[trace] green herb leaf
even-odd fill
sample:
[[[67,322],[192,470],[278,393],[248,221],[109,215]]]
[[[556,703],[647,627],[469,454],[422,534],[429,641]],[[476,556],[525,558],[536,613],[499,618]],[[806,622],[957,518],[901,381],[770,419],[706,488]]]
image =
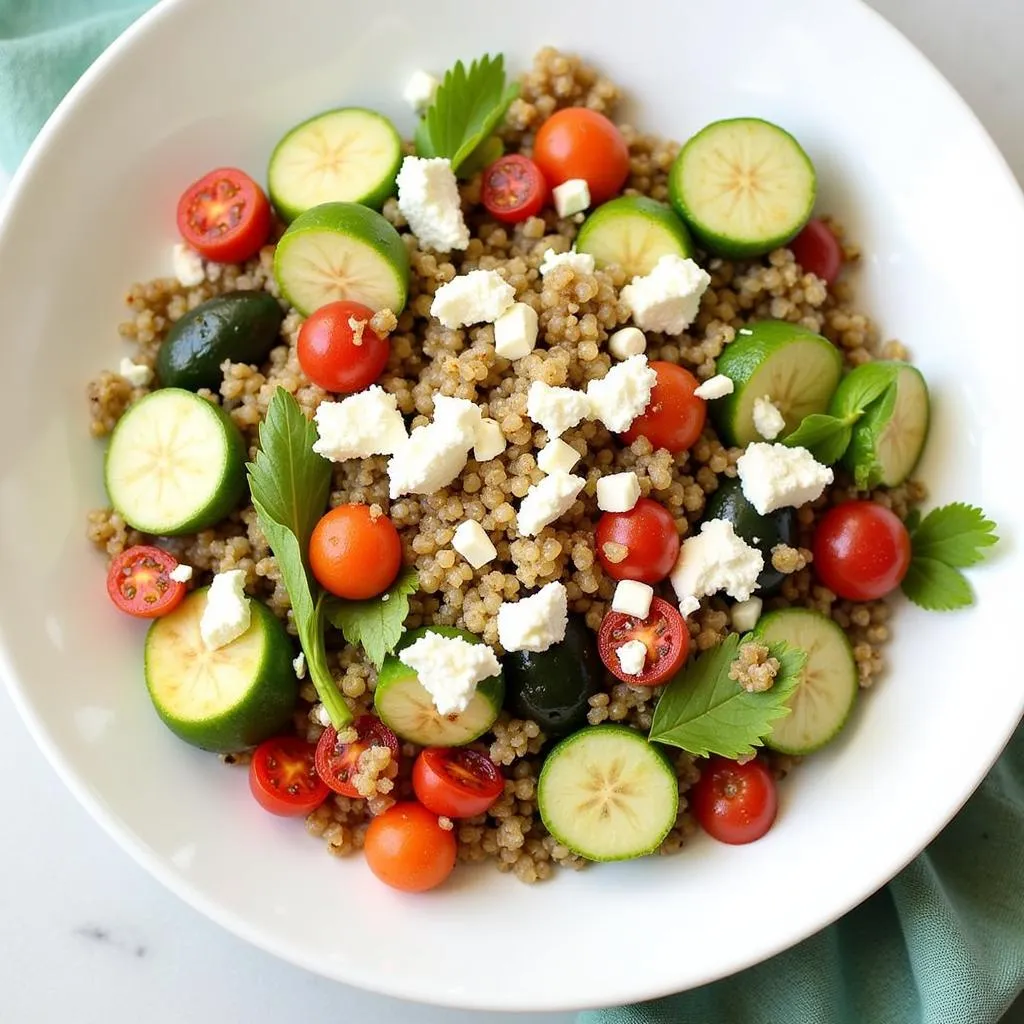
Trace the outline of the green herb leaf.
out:
[[[853,417],[852,422],[856,422],[869,406],[882,396],[895,380],[898,372],[898,367],[891,362],[881,361],[872,361],[856,367],[848,373],[838,393],[834,413],[841,418]]]
[[[970,584],[960,570],[936,559],[914,557],[902,584],[902,588],[907,597],[925,610],[940,611],[956,610],[972,605],[974,598]]]
[[[897,387],[894,379],[872,405],[872,420],[875,426],[872,430],[865,430],[864,436],[858,440],[855,450],[854,483],[858,490],[865,491],[871,490],[881,482],[883,467],[877,457],[879,442],[878,433],[888,425],[894,413],[897,396]]]
[[[914,529],[913,540],[914,557],[935,559],[957,568],[964,568],[977,564],[985,557],[984,549],[997,543],[996,524],[985,517],[982,509],[962,503],[956,502],[932,510]]]
[[[921,523],[922,515],[919,508],[912,508],[909,512],[904,522],[905,527],[912,536]]]
[[[765,692],[749,693],[729,677],[729,671],[742,643],[756,638],[731,634],[721,645],[706,652],[677,674],[666,687],[655,710],[649,738],[653,741],[678,747],[698,756],[717,754],[732,759],[753,753],[771,731],[771,722],[790,713],[787,702],[796,687],[807,660],[806,652],[782,643],[768,644],[771,655],[779,660],[780,668],[772,687]]]
[[[404,622],[409,610],[409,596],[418,590],[418,572],[406,567],[387,591],[378,597],[361,601],[332,601],[329,606],[328,616],[332,624],[341,630],[348,644],[361,644],[369,660],[379,669],[387,654],[391,653],[402,636]]]
[[[832,465],[842,457],[850,443],[852,432],[850,423],[846,420],[826,414],[812,414],[805,417],[795,431],[782,440],[787,446],[807,448],[817,461],[825,465]]]

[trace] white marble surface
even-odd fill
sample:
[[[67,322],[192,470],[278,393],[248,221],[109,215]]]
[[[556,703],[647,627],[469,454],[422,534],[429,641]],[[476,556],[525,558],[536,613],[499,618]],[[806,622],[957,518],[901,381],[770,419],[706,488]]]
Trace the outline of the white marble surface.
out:
[[[416,1006],[374,996],[315,977],[272,958],[224,932],[164,890],[111,841],[72,799],[31,741],[5,693],[0,693],[0,745],[5,765],[4,826],[0,840],[0,1020],[7,1024],[38,1024],[70,1018],[78,1024],[116,1024],[143,1019],[152,1024],[295,1020],[359,1021],[369,1024],[496,1024],[510,1021],[510,1015],[466,1013]],[[1024,182],[1024,131],[1019,122],[1024,97],[1024,1],[1016,0],[873,0],[873,5],[907,34],[942,70],[973,107]],[[531,1024],[569,1024],[571,1014],[523,1016]]]

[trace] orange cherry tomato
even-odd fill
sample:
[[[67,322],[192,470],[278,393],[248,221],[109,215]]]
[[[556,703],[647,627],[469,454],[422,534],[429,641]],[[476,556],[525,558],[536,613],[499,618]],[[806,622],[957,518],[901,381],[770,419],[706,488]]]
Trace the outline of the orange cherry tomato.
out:
[[[444,882],[452,872],[456,861],[457,843],[453,830],[445,830],[439,825],[438,816],[415,801],[400,802],[372,820],[366,832],[364,850],[367,864],[377,877],[391,887],[408,892],[422,892],[434,888]]]
[[[630,164],[628,147],[619,129],[604,115],[586,108],[570,107],[556,112],[542,124],[535,137],[533,159],[540,168],[549,185],[554,187],[568,180],[581,178],[587,181],[593,207],[610,199],[621,190],[628,176]]]
[[[208,173],[188,187],[179,199],[177,211],[177,223],[182,239],[208,260],[224,263],[242,262],[256,255],[269,238],[272,224],[272,214],[268,199],[258,184],[244,172],[235,168],[221,168]]]
[[[309,556],[312,572],[319,583],[332,594],[345,599],[360,600],[376,596],[388,588],[395,579],[401,567],[402,547],[396,528],[386,515],[372,513],[370,506],[362,504],[344,504],[329,510],[316,525],[310,539]]]
[[[700,383],[689,371],[675,364],[661,361],[652,361],[650,365],[657,377],[647,409],[633,421],[629,429],[623,436],[626,443],[630,443],[640,436],[646,437],[655,448],[663,448],[674,454],[690,449],[701,436],[706,420],[706,402],[693,394]]]

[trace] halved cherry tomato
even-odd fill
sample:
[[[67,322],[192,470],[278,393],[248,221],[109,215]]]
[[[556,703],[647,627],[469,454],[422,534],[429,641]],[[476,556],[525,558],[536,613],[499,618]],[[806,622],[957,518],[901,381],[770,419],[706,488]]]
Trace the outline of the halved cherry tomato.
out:
[[[872,501],[860,500],[845,502],[829,510],[818,523],[813,540],[813,568],[822,583],[840,597],[855,601],[868,601],[884,597],[899,586],[908,571],[912,555],[910,536],[902,521],[890,510]]]
[[[534,161],[520,154],[507,154],[489,165],[483,172],[481,202],[492,216],[505,223],[516,223],[538,214],[548,200],[548,186],[540,169]]]
[[[587,181],[593,207],[612,198],[621,190],[629,173],[630,161],[628,147],[619,129],[604,115],[586,108],[572,106],[553,113],[541,126],[535,136],[533,157],[550,186],[554,187],[570,179],[582,178]]]
[[[300,328],[295,347],[303,373],[315,384],[327,391],[334,391],[347,395],[369,386],[383,373],[391,351],[391,343],[371,329],[369,323],[374,311],[361,303],[343,300],[328,303],[309,315]]]
[[[359,738],[349,743],[339,743],[336,730],[329,725],[321,735],[316,748],[315,757],[316,772],[326,785],[335,792],[356,799],[360,794],[350,780],[357,771],[359,758],[369,747],[384,746],[390,750],[393,761],[397,763],[399,756],[399,744],[396,735],[375,715],[362,715],[352,724]]]
[[[346,599],[361,600],[376,596],[388,588],[395,579],[401,567],[402,559],[401,542],[394,524],[385,514],[373,512],[366,504],[344,504],[329,510],[317,523],[310,538],[309,556],[312,572],[319,583],[332,594]]]
[[[179,199],[177,211],[177,223],[182,239],[208,260],[224,263],[242,262],[254,256],[268,240],[272,223],[271,206],[261,187],[244,172],[235,168],[220,168],[206,174],[188,187]]]
[[[110,565],[107,580],[107,592],[114,604],[123,612],[141,618],[156,618],[167,614],[175,609],[183,599],[187,590],[186,585],[170,578],[170,573],[180,564],[173,555],[157,547],[149,545],[138,545],[122,551]]]
[[[414,765],[412,779],[414,791],[420,802],[433,813],[454,818],[471,817],[483,813],[491,807],[504,791],[504,779],[498,767],[484,753],[466,748],[427,748],[420,752]]]
[[[663,448],[674,454],[690,449],[700,437],[705,425],[707,408],[705,401],[693,394],[700,383],[689,371],[675,364],[662,361],[652,361],[649,365],[656,372],[657,380],[652,390],[650,403],[642,414],[634,420],[629,429],[623,436],[628,444],[640,436],[645,436],[656,449]]]
[[[832,285],[838,276],[844,260],[842,247],[837,238],[825,222],[819,219],[812,219],[788,246],[797,262],[805,272],[812,273],[826,281],[827,285]]]
[[[670,573],[677,560],[680,546],[678,531],[671,514],[658,502],[648,498],[640,498],[631,511],[620,513],[605,512],[600,518],[596,531],[597,554],[605,573],[617,580],[631,579],[650,584],[658,583]]]
[[[304,816],[318,807],[327,797],[330,791],[326,783],[318,776],[315,766],[316,747],[296,736],[283,736],[265,741],[257,747],[252,756],[249,773],[250,789],[257,802],[268,812],[281,816]]]
[[[598,635],[598,651],[608,671],[624,682],[642,686],[657,686],[669,679],[684,663],[689,653],[690,641],[689,631],[679,612],[665,600],[654,597],[648,617],[643,620],[621,613],[610,611],[603,618]],[[639,675],[629,675],[623,672],[616,652],[619,647],[632,640],[642,641],[648,649],[643,672]]]
[[[443,829],[438,822],[438,816],[414,801],[398,803],[371,821],[365,836],[364,853],[368,866],[380,880],[397,889],[408,892],[421,892],[434,888],[446,880],[455,866],[457,846],[454,830]]]
[[[777,812],[777,795],[775,781],[764,763],[758,758],[743,764],[720,757],[712,757],[703,768],[698,780],[687,794],[689,805],[700,826],[710,835],[720,842],[737,845],[751,842],[762,837],[773,825]]]

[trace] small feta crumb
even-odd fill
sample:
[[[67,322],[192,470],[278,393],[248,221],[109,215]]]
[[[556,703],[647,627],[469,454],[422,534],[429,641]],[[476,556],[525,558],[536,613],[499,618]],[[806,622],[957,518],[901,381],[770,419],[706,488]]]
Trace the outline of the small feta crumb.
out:
[[[445,326],[452,329],[483,322],[494,323],[514,302],[515,289],[494,270],[474,270],[459,276],[437,288],[429,312]]]
[[[515,602],[503,602],[498,611],[498,640],[506,651],[528,651],[539,653],[564,640],[567,625],[568,607],[566,587],[558,581],[548,584],[532,595]]]
[[[557,472],[570,473],[582,456],[576,449],[560,438],[554,437],[539,452],[537,456],[537,467],[546,474],[552,474]]]
[[[516,360],[522,358],[532,352],[536,345],[538,333],[538,315],[535,309],[527,303],[515,302],[494,321],[494,333],[495,351],[497,355],[509,360]]]
[[[181,286],[187,288],[193,288],[204,282],[206,278],[203,260],[199,253],[183,243],[174,244],[172,251],[172,261],[174,274]]]
[[[705,381],[695,389],[694,394],[698,397],[705,400],[713,400],[721,398],[733,393],[734,389],[734,383],[731,378],[723,374],[718,374]]]
[[[599,510],[607,512],[628,512],[636,505],[641,493],[640,483],[636,473],[632,471],[612,474],[599,478],[597,485],[597,502]]]
[[[563,515],[571,508],[586,483],[585,478],[565,473],[554,473],[545,477],[538,483],[530,487],[522,501],[517,516],[517,531],[524,536],[535,536],[541,532],[543,528]]]
[[[591,417],[600,420],[611,432],[620,433],[628,430],[634,419],[644,411],[650,402],[652,389],[657,381],[657,374],[648,364],[646,355],[638,354],[614,365],[602,379],[590,381],[587,387],[587,395],[591,404]]]
[[[644,621],[648,617],[654,594],[653,588],[647,584],[632,580],[622,580],[617,583],[613,596],[611,607],[612,611],[631,616]]]
[[[591,414],[591,404],[586,393],[571,388],[551,386],[541,381],[533,381],[527,394],[527,415],[544,429],[550,438],[558,437],[567,430],[577,425]]]
[[[642,674],[646,662],[647,648],[643,642],[638,640],[631,640],[616,648],[615,653],[621,669],[624,674],[638,676]]]
[[[147,387],[152,381],[154,374],[151,368],[143,364],[137,364],[127,358],[122,358],[119,367],[119,374],[123,377],[135,388]]]
[[[552,195],[556,209],[559,218],[566,218],[586,210],[591,205],[591,197],[588,183],[585,179],[574,178],[568,180],[553,188]]]
[[[758,433],[767,440],[774,440],[785,428],[785,420],[780,410],[772,402],[769,395],[756,398],[753,409],[753,424]]]
[[[297,679],[301,680],[305,678],[307,673],[306,659],[304,652],[300,651],[296,657],[292,660],[292,665]]]
[[[569,266],[577,275],[593,274],[595,270],[595,261],[593,255],[573,251],[558,253],[549,248],[545,252],[538,270],[543,278],[550,272],[560,266]]]
[[[496,548],[487,534],[478,522],[471,520],[465,520],[456,528],[452,543],[453,548],[475,569],[479,569],[497,556]]]
[[[445,427],[454,439],[457,434],[459,444],[464,445],[467,450],[474,445],[483,420],[480,407],[468,399],[460,398],[437,394],[434,398],[433,424]]]
[[[386,592],[381,596],[381,601],[387,603],[391,598],[391,594]]]
[[[424,110],[432,104],[440,82],[436,77],[422,69],[417,69],[410,77],[402,93],[403,100],[417,113],[422,114]]]
[[[169,574],[169,578],[175,582],[186,583],[192,579],[194,571],[192,566],[184,563],[179,563]]]
[[[748,632],[754,629],[761,615],[763,602],[761,598],[755,596],[744,601],[738,602],[731,607],[731,622],[734,629],[742,633]]]
[[[481,417],[474,439],[473,456],[477,462],[482,463],[490,461],[501,455],[507,447],[507,443],[500,426],[497,421],[491,418]]]
[[[434,418],[432,422],[415,428],[406,440],[395,449],[388,463],[387,471],[390,479],[389,492],[392,499],[411,493],[430,495],[453,482],[466,466],[470,448],[474,445],[482,420],[479,407],[469,400],[440,395],[434,396]]]
[[[784,507],[799,507],[820,497],[826,486],[834,482],[833,470],[817,462],[807,448],[756,442],[749,445],[737,462],[737,471],[744,495],[762,516]]]
[[[446,637],[428,630],[426,634],[399,653],[399,659],[417,673],[420,683],[430,695],[437,710],[441,715],[458,714],[466,710],[474,694],[478,683],[500,673],[501,667],[491,647],[483,643],[474,643],[459,637]]]
[[[670,575],[670,580],[679,600],[708,596],[722,590],[739,602],[748,599],[756,588],[758,578],[765,565],[761,552],[736,535],[732,523],[722,519],[713,519],[703,523],[699,534],[691,536],[683,541],[675,568]]]
[[[469,241],[469,232],[463,217],[457,182],[448,159],[405,156],[396,179],[399,208],[422,247],[444,253],[467,248]]]
[[[391,454],[408,441],[405,424],[397,405],[397,398],[377,385],[372,385],[363,391],[347,397],[340,402],[324,401],[317,407],[314,417],[319,437],[312,447],[315,452],[331,461],[338,462],[380,454]]]
[[[247,631],[251,621],[250,599],[244,593],[245,571],[236,569],[216,574],[206,594],[206,604],[200,620],[200,632],[204,645],[210,650],[216,650],[227,645]]]
[[[643,354],[646,350],[646,338],[642,331],[636,327],[630,326],[615,331],[608,339],[608,349],[613,356],[621,361],[636,355]]]
[[[330,716],[326,706],[322,704],[317,704],[314,710],[315,718],[316,722],[325,728],[330,727],[332,724]]]
[[[710,283],[710,276],[692,260],[673,255],[663,255],[648,275],[634,277],[631,283],[623,288],[620,297],[630,310],[637,325],[642,329],[674,335],[682,333],[696,318],[702,295]]]
[[[688,595],[680,599],[679,604],[680,613],[683,619],[686,619],[700,608],[700,601],[691,595]]]

